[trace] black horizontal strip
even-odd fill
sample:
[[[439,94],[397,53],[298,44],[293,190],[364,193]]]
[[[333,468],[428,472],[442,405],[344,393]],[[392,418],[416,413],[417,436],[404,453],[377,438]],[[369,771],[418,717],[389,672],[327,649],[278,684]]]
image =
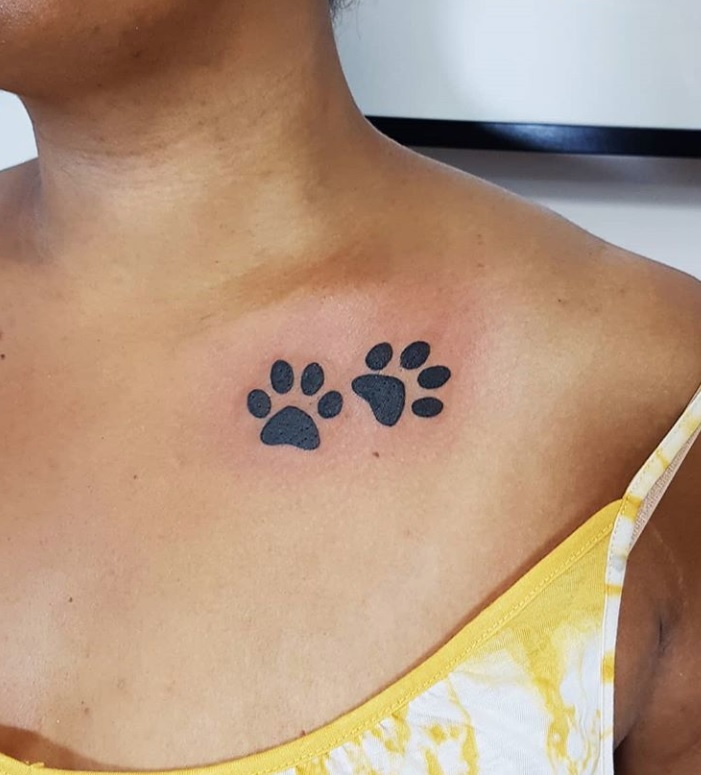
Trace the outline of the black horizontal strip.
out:
[[[701,130],[593,126],[527,123],[487,122],[369,116],[367,117],[379,131],[404,145],[427,147],[444,147],[489,150],[533,151],[553,153],[619,155],[666,157],[701,158]]]

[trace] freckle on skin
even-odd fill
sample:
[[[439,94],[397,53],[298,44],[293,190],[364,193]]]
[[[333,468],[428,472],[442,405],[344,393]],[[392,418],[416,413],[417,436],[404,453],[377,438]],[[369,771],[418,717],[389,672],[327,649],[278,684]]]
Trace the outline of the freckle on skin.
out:
[[[379,458],[380,456],[379,452],[375,451],[372,453],[375,458]]]

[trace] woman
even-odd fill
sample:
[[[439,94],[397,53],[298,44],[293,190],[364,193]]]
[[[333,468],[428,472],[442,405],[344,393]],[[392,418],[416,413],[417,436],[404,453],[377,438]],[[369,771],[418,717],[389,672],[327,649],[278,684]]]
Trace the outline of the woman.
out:
[[[684,775],[701,768],[701,673],[696,650],[701,631],[701,447],[691,445],[699,423],[701,288],[693,279],[605,243],[544,209],[397,146],[372,129],[352,101],[338,63],[327,0],[125,0],[120,3],[19,2],[0,4],[0,87],[20,94],[34,122],[40,158],[2,173],[0,201],[0,481],[3,539],[0,543],[0,773],[28,773],[25,762],[82,770],[163,770],[186,767],[198,773],[360,772],[611,773],[614,747],[619,773]],[[676,476],[634,549],[634,543],[672,472]],[[627,554],[625,597],[617,619]]]

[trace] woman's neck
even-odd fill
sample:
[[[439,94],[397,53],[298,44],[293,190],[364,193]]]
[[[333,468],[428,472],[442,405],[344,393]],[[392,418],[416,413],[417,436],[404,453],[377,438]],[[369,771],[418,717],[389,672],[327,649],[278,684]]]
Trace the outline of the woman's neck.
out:
[[[110,276],[160,284],[174,278],[206,284],[214,277],[248,272],[272,256],[303,260],[327,237],[334,213],[352,214],[352,202],[343,200],[372,165],[387,155],[387,144],[366,122],[352,101],[338,61],[325,0],[248,2],[243,0],[193,18],[191,27],[142,50],[131,41],[131,59],[116,76],[58,97],[25,97],[37,134],[39,162],[26,168],[25,244],[48,261],[70,260],[72,274],[93,275],[105,284]]]

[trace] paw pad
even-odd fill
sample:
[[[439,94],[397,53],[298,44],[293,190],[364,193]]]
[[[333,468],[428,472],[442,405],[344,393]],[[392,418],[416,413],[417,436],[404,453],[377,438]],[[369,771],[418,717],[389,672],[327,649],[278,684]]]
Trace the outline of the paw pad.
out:
[[[406,388],[405,381],[397,377],[381,373],[390,365],[394,355],[392,346],[386,342],[375,345],[368,353],[365,360],[367,367],[375,373],[362,375],[354,379],[351,386],[354,392],[368,403],[375,417],[381,424],[391,427],[397,423],[403,414],[406,403]],[[402,351],[399,361],[401,369],[408,371],[416,371],[426,364],[431,352],[430,344],[422,341],[416,341],[409,345]],[[451,377],[450,369],[444,366],[429,366],[421,370],[417,377],[418,386],[425,390],[435,390],[441,388]],[[444,403],[431,395],[414,400],[411,407],[414,414],[419,417],[432,418],[443,412]]]
[[[291,404],[283,407],[270,417],[273,407],[273,402],[268,392],[260,389],[254,389],[248,395],[247,404],[250,414],[258,419],[268,419],[261,431],[260,438],[265,445],[289,445],[305,450],[314,450],[320,446],[319,430],[315,420],[310,413],[299,407]],[[270,375],[270,382],[273,391],[280,396],[289,394],[294,386],[294,371],[291,365],[282,359],[272,364]],[[300,382],[301,393],[308,398],[315,397],[321,390],[325,381],[325,375],[322,367],[317,363],[311,363],[304,368]],[[343,407],[343,398],[338,391],[331,391],[322,395],[310,411],[325,419],[332,419],[340,413]]]

